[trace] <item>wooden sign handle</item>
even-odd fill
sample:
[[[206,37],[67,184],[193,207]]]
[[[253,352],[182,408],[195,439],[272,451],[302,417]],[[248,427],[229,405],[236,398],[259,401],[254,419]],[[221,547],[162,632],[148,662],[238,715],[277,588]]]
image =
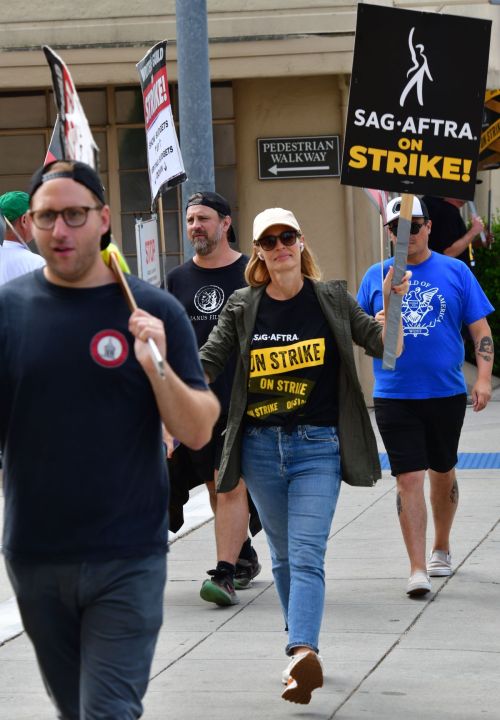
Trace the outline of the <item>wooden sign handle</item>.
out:
[[[132,314],[138,307],[118,260],[115,254],[111,251],[110,256],[110,261],[111,267],[117,279]],[[147,341],[157,372],[161,378],[165,378],[165,366],[163,358],[155,341],[153,338],[148,338]]]
[[[115,254],[112,252],[109,254],[111,267],[116,276],[119,284],[127,302],[129,308],[131,312],[134,312],[138,307],[129,286],[118,260]]]

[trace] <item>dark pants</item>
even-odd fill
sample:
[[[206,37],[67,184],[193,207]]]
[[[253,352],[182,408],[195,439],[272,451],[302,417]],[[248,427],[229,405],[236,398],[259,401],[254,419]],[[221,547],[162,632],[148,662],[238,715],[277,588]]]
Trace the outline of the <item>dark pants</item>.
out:
[[[142,699],[146,691],[155,647],[163,616],[163,594],[166,578],[166,559],[163,554],[148,557],[123,559],[99,563],[51,564],[30,564],[6,560],[7,570],[16,595],[24,627],[34,646],[46,689],[57,709],[59,720],[134,720],[142,715]]]

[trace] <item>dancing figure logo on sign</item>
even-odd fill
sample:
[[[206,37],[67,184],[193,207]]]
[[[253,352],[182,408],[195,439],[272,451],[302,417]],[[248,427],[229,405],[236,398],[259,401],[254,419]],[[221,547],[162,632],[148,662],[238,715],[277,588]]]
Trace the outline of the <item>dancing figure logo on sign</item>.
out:
[[[429,70],[427,59],[424,53],[424,44],[417,44],[416,47],[420,55],[420,59],[417,59],[417,54],[413,42],[413,34],[416,27],[412,27],[409,36],[408,41],[413,64],[407,73],[407,77],[411,75],[411,77],[404,89],[400,97],[400,106],[403,107],[410,90],[415,86],[419,104],[423,107],[423,87],[424,77],[427,76],[432,83],[433,79]]]

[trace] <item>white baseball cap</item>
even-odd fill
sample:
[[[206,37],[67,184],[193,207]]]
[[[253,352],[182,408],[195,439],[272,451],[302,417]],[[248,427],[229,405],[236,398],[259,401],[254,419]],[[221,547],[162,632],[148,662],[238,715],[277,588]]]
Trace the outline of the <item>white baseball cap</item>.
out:
[[[253,225],[253,239],[255,243],[264,233],[268,228],[274,225],[285,225],[294,229],[301,234],[301,230],[298,221],[291,211],[277,207],[264,210],[255,217]]]
[[[396,197],[387,203],[386,216],[386,225],[399,218],[402,199],[401,197]],[[412,217],[422,217],[429,218],[429,214],[425,203],[417,197],[415,195],[413,199]]]

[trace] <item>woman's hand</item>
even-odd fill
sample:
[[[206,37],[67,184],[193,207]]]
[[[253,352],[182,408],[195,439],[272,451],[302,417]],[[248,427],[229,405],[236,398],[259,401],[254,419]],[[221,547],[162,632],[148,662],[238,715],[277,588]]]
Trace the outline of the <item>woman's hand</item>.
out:
[[[391,293],[401,295],[405,295],[409,289],[409,282],[413,273],[407,269],[399,285],[395,285],[392,284],[394,274],[394,270],[393,266],[390,266],[383,283],[383,290],[384,300],[387,301]]]
[[[409,291],[409,282],[413,272],[407,270],[402,279],[401,283],[393,286],[392,282],[394,273],[394,267],[390,266],[383,283],[383,310],[377,314],[377,318],[378,322],[383,322],[383,326],[382,337],[385,343],[386,323],[385,321],[388,314],[389,300],[391,293],[403,296]],[[403,331],[402,316],[400,316],[398,336],[396,352],[396,357],[399,357],[403,348]]]

